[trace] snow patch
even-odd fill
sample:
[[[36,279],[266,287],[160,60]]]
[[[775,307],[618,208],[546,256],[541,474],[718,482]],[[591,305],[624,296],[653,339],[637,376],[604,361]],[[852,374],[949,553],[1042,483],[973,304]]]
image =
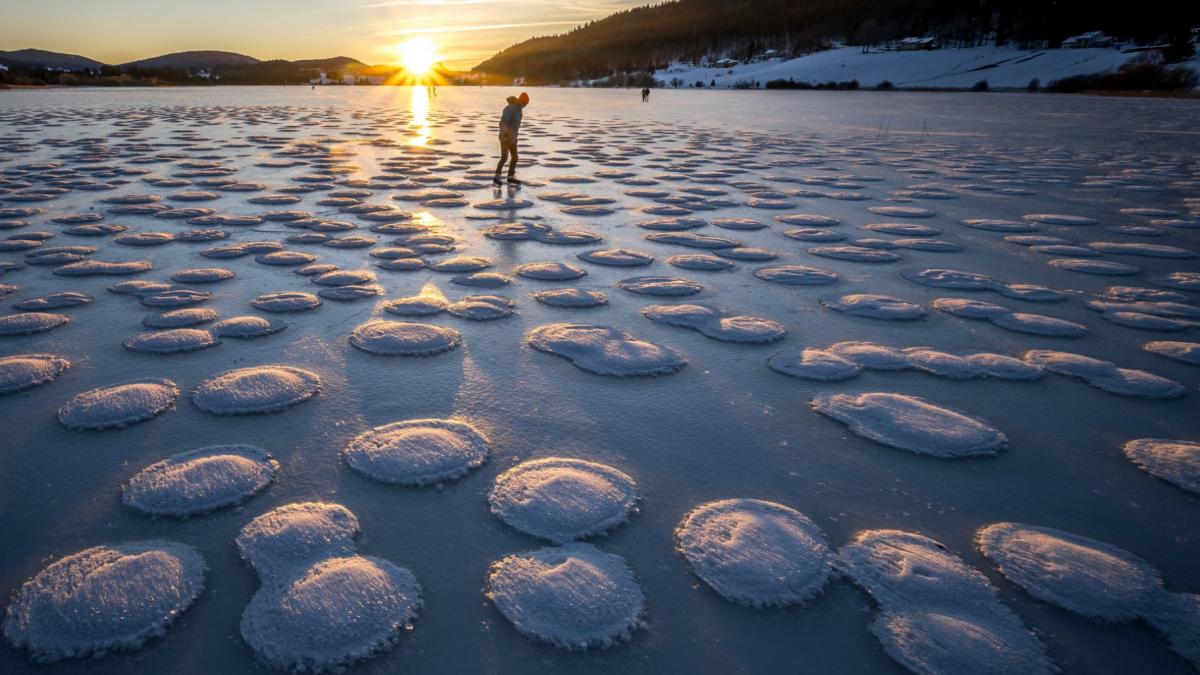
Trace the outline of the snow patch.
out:
[[[497,608],[521,633],[565,650],[583,650],[594,647],[608,647],[621,640],[629,639],[642,622],[644,596],[626,561],[620,555],[604,553],[589,544],[577,543],[507,556],[492,565],[488,576],[487,595]]]
[[[491,450],[488,440],[469,423],[452,419],[418,419],[397,422],[377,427],[357,436],[343,451],[344,460],[355,472],[384,483],[415,486],[432,484],[456,479],[483,464]]]
[[[566,358],[579,368],[597,374],[623,377],[664,375],[676,372],[687,364],[686,359],[673,349],[639,339],[621,330],[609,327],[583,324],[556,323],[536,327],[525,334],[525,339],[533,348]]]
[[[811,403],[814,410],[845,424],[856,434],[884,445],[941,458],[956,458],[994,454],[1008,443],[1005,435],[987,422],[953,410],[936,405],[918,397],[887,393],[830,394],[815,396]]]
[[[72,397],[58,411],[58,419],[67,429],[82,430],[99,430],[122,427],[157,416],[173,406],[180,392],[174,382],[165,379],[134,382],[89,390]]]
[[[280,465],[264,449],[251,445],[222,445],[202,448],[178,454],[146,467],[133,476],[123,490],[122,501],[128,507],[150,516],[186,517],[209,512],[241,503],[264,489],[275,480]]]
[[[268,413],[278,412],[309,399],[320,390],[320,378],[313,372],[295,367],[276,365],[267,365],[231,370],[202,381],[191,393],[192,402],[201,410],[217,415],[234,415]]]
[[[577,459],[553,457],[526,461],[498,475],[488,498],[492,513],[515,529],[556,544],[562,544],[604,533],[627,521],[636,499],[636,482],[626,474],[606,465]]]
[[[830,577],[833,557],[820,528],[800,512],[778,503],[754,499],[729,499],[700,505],[684,516],[675,533],[678,548],[695,573],[719,594],[731,601],[755,607],[795,605],[803,604],[820,593]]]
[[[7,610],[3,626],[5,638],[15,646],[29,650],[37,661],[55,661],[68,658],[99,657],[111,651],[138,649],[150,638],[162,636],[169,625],[192,604],[204,588],[206,564],[199,552],[191,546],[167,541],[147,540],[91,547],[55,561],[20,587]]]

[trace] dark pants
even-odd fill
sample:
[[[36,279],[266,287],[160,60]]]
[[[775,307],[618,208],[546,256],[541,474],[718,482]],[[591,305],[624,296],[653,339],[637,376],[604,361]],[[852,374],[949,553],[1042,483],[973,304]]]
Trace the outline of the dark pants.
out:
[[[499,139],[501,150],[501,157],[496,169],[496,175],[500,174],[506,162],[511,155],[511,161],[509,164],[508,176],[514,176],[518,159],[518,155],[517,142],[516,138],[504,133],[500,133]]]

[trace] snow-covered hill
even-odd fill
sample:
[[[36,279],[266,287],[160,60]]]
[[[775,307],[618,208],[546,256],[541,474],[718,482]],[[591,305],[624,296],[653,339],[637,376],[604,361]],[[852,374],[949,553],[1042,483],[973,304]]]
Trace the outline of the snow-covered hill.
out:
[[[769,80],[790,78],[815,84],[833,81],[843,82],[857,80],[862,87],[874,87],[885,80],[900,88],[967,88],[984,79],[991,88],[1024,88],[1035,77],[1044,85],[1054,80],[1077,75],[1097,73],[1118,67],[1136,55],[1112,48],[1023,50],[1008,46],[987,46],[974,48],[921,51],[872,51],[864,53],[860,47],[836,48],[789,60],[775,59],[723,68],[681,65],[656,73],[655,77],[667,83],[677,77],[689,87],[700,81],[709,87],[714,80],[717,87],[732,88],[740,81],[758,81],[761,87]],[[1200,69],[1200,60],[1194,59],[1187,64],[1194,69]]]

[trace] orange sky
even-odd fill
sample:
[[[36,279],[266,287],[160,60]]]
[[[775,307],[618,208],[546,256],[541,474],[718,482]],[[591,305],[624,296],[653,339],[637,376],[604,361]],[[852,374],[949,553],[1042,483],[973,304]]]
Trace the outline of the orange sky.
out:
[[[651,1],[605,0],[325,0],[44,0],[21,2],[0,1],[0,51],[32,47],[82,55],[108,63],[121,63],[171,52],[205,49],[239,52],[261,59],[292,59],[349,56],[372,64],[398,61],[394,45],[418,34],[435,41],[445,64],[453,68],[467,69],[506,47],[533,36],[558,33],[625,8]]]

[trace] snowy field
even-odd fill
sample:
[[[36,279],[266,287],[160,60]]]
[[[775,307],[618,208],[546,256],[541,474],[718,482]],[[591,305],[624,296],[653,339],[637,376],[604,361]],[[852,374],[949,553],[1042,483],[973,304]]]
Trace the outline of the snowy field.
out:
[[[522,189],[492,189],[496,118],[509,90],[346,88],[9,91],[0,97],[0,588],[5,608],[0,673],[236,673],[351,664],[354,673],[828,673],[953,672],[1184,673],[1200,668],[1200,369],[1200,107],[1193,101],[1009,94],[824,93],[655,91],[646,105],[630,90],[533,90],[522,131]]]
[[[1023,89],[1035,78],[1044,87],[1055,80],[1073,76],[1093,74],[1116,69],[1136,55],[1113,48],[1023,50],[1008,46],[989,45],[971,48],[952,48],[927,51],[863,51],[861,47],[835,48],[788,60],[776,59],[738,65],[731,68],[703,68],[679,66],[655,74],[663,83],[679,77],[690,87],[700,80],[708,87],[713,80],[721,88],[732,88],[740,81],[757,81],[762,85],[771,80],[790,79],[816,84],[857,80],[863,88],[873,88],[885,80],[900,88],[930,88],[967,89],[984,79],[992,89]],[[1200,59],[1193,59],[1183,64],[1195,70],[1200,70]]]

